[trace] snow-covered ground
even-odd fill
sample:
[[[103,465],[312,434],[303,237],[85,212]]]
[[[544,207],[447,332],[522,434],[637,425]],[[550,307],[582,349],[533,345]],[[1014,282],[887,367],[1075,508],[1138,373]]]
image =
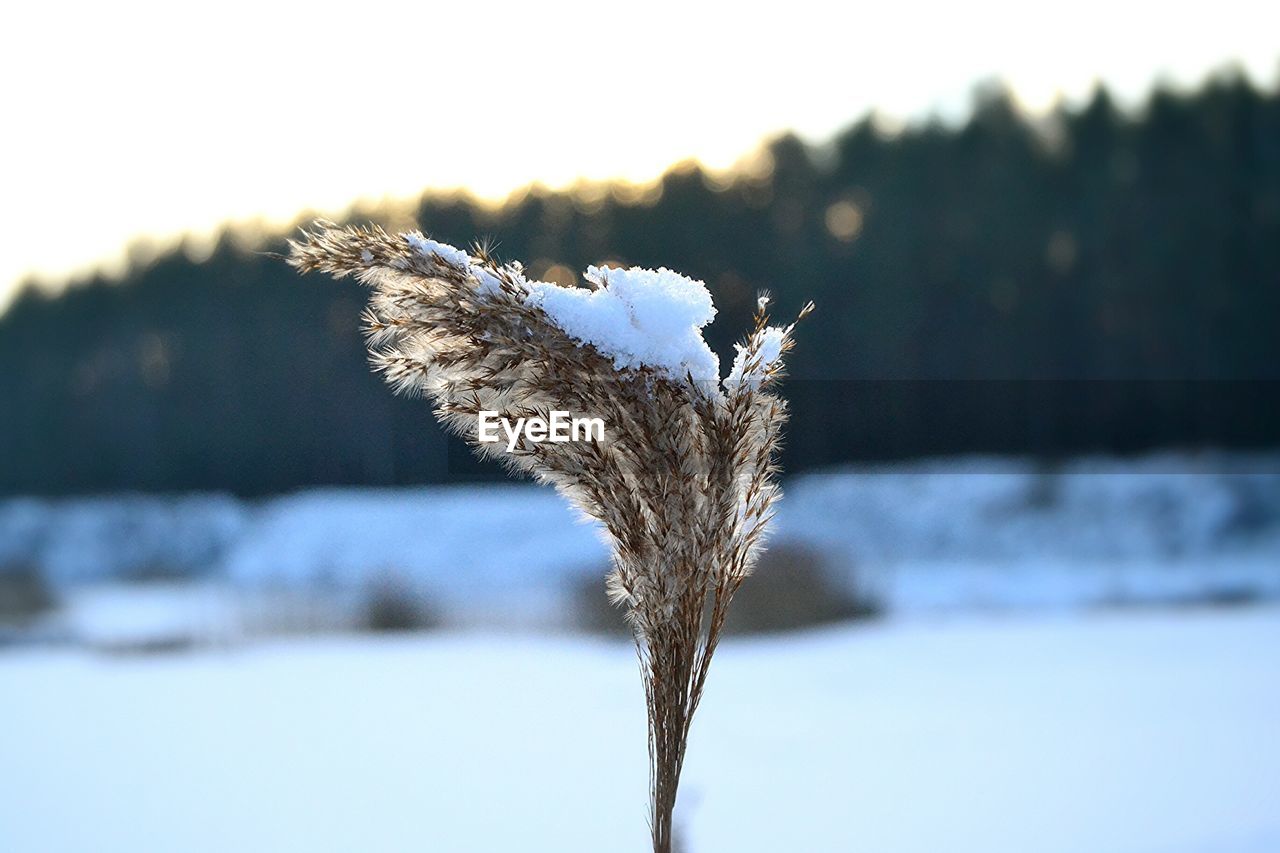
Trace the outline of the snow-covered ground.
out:
[[[689,749],[680,812],[690,853],[895,851],[1253,853],[1280,849],[1280,609],[1257,607],[992,617],[917,618],[724,644]],[[634,656],[628,646],[584,639],[463,633],[416,635],[400,639],[334,638],[157,656],[110,656],[72,650],[20,649],[0,654],[0,848],[8,853],[144,851],[465,851],[585,853],[645,850],[643,710]]]
[[[889,611],[1055,606],[1208,597],[1271,597],[1280,595],[1280,455],[1167,453],[1132,459],[1084,458],[1051,467],[1019,459],[963,458],[813,473],[787,480],[774,541],[803,544],[822,553],[837,578],[875,592]],[[388,573],[404,578],[446,611],[477,610],[536,622],[563,608],[564,590],[606,566],[606,551],[591,525],[582,524],[550,489],[512,484],[482,487],[312,490],[255,503],[199,494],[180,498],[120,496],[58,501],[26,499],[0,500],[0,570],[33,566],[62,586],[132,577],[201,578],[242,586],[358,586]]]

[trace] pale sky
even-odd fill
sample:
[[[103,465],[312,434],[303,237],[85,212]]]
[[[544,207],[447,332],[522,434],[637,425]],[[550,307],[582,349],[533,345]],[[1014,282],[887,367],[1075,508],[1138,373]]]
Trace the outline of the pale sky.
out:
[[[31,272],[54,279],[121,257],[125,246],[140,235],[164,243],[187,231],[207,235],[227,220],[291,221],[304,209],[337,214],[359,199],[411,198],[427,187],[464,187],[492,199],[534,181],[560,187],[580,178],[650,180],[676,161],[691,157],[724,169],[756,148],[764,137],[787,128],[821,141],[873,108],[896,121],[962,113],[975,83],[1000,76],[1028,109],[1045,110],[1058,98],[1082,100],[1100,78],[1131,103],[1160,78],[1188,86],[1231,61],[1268,86],[1280,77],[1280,3],[1270,2],[1159,3],[1085,0],[1056,4],[971,0],[967,3],[885,2],[866,8],[825,0],[762,4],[503,2],[270,3],[263,0],[194,4],[127,1],[110,3],[9,3],[0,15],[0,114],[5,118],[0,163],[0,306],[17,279]]]

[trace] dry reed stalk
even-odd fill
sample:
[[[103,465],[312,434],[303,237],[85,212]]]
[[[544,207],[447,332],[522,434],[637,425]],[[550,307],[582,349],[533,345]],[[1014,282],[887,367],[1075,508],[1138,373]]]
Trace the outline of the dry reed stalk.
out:
[[[414,234],[393,236],[377,227],[340,227],[322,221],[291,244],[289,262],[300,271],[355,277],[373,290],[364,320],[373,365],[399,393],[428,396],[444,426],[515,471],[552,485],[576,507],[602,525],[612,549],[609,598],[625,607],[641,662],[648,713],[651,829],[654,853],[671,853],[673,812],[690,729],[733,595],[750,573],[778,496],[776,454],[787,412],[783,400],[766,390],[782,376],[782,355],[791,349],[794,325],[769,327],[765,296],[728,380],[697,378],[645,365],[622,367],[599,347],[572,338],[530,295],[531,287],[518,264],[499,265],[478,247],[472,256]],[[522,436],[514,448],[478,441],[477,415],[485,409],[515,420],[561,410],[605,419],[604,442],[536,443]],[[609,288],[607,270],[595,285]]]

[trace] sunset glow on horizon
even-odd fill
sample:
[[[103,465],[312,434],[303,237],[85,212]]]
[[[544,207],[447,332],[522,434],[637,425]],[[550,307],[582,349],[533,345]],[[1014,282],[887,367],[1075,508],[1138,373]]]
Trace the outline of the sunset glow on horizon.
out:
[[[713,169],[728,169],[773,135],[790,129],[819,142],[873,110],[895,121],[962,116],[975,84],[999,77],[1027,110],[1044,112],[1062,99],[1079,103],[1101,79],[1124,104],[1136,105],[1157,81],[1192,86],[1217,69],[1239,67],[1261,86],[1278,83],[1280,14],[1266,4],[1230,0],[1209,19],[1150,9],[1146,4],[1086,2],[1065,7],[1050,36],[1022,4],[990,1],[955,9],[908,2],[853,15],[805,0],[767,16],[672,2],[649,3],[644,12],[589,3],[486,3],[480,11],[398,2],[356,15],[355,7],[234,1],[193,12],[157,2],[52,7],[28,4],[6,12],[0,103],[8,130],[0,173],[5,241],[0,247],[0,308],[25,276],[61,281],[71,274],[122,259],[127,245],[141,237],[165,247],[185,233],[210,235],[229,220],[285,226],[307,210],[337,215],[360,200],[415,199],[425,188],[458,188],[494,200],[533,182],[559,189],[580,180],[651,181],[676,162],[693,158]]]

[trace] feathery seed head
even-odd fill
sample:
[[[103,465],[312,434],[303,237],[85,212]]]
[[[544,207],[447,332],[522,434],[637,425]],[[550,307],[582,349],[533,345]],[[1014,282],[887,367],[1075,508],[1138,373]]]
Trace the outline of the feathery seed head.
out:
[[[372,365],[398,393],[426,396],[444,426],[513,470],[551,484],[604,530],[613,554],[608,596],[626,609],[646,671],[651,763],[651,815],[656,850],[669,849],[671,812],[687,737],[731,598],[753,567],[779,494],[775,458],[786,417],[785,403],[768,390],[780,377],[795,325],[769,326],[767,293],[760,296],[755,323],[721,384],[718,359],[700,333],[717,313],[705,285],[670,270],[589,268],[584,276],[594,289],[529,281],[518,263],[499,266],[484,247],[471,254],[414,232],[394,237],[378,227],[344,227],[321,221],[290,243],[289,262],[300,271],[354,277],[373,289],[364,322]],[[518,435],[511,447],[478,440],[479,412],[494,411],[514,420],[565,411],[604,419],[603,441],[540,443]]]

